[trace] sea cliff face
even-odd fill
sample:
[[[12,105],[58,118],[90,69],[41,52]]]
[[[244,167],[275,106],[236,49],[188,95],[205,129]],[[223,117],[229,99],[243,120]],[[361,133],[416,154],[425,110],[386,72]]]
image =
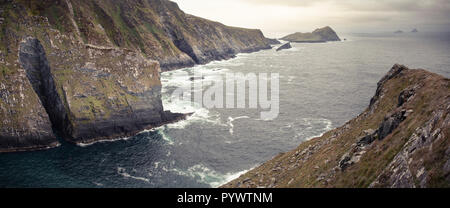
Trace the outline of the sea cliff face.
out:
[[[228,59],[241,52],[250,52],[270,48],[269,44],[260,30],[230,27],[222,24],[184,13],[176,3],[166,0],[146,0],[142,1],[132,0],[123,0],[119,1],[109,0],[81,0],[72,2],[73,18],[68,15],[58,19],[53,18],[52,15],[48,15],[50,21],[58,22],[63,21],[74,22],[74,26],[61,24],[63,28],[77,32],[85,43],[96,45],[118,46],[142,52],[147,58],[159,61],[162,71],[192,66],[196,64],[204,64],[213,60]],[[62,6],[56,10],[64,9],[64,0]]]
[[[268,44],[260,31],[228,27],[221,24],[185,14],[173,2],[160,0],[136,1],[72,1],[68,0],[18,1],[1,1],[0,7],[0,152],[5,152],[42,149],[54,147],[59,144],[55,133],[68,141],[76,143],[89,143],[101,140],[130,136],[142,130],[184,118],[185,115],[171,113],[163,110],[161,98],[161,88],[160,75],[161,69],[173,69],[214,60],[228,58],[239,52],[249,52],[267,48]]]
[[[401,65],[395,65],[380,81],[368,108],[360,115],[340,127],[325,133],[323,136],[304,142],[297,148],[291,151],[279,154],[271,160],[252,170],[223,187],[388,187],[398,188],[419,187],[450,187],[450,80],[439,75],[420,69],[410,69]]]
[[[281,38],[281,40],[293,42],[314,43],[318,43],[332,41],[341,41],[337,34],[336,33],[331,27],[327,26],[322,28],[317,29],[310,33],[301,33],[299,32],[285,36],[285,37]]]

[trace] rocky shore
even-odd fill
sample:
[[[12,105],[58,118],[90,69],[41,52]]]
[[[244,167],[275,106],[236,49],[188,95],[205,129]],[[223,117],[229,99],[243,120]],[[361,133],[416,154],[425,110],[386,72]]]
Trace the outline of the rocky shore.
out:
[[[288,43],[286,43],[276,49],[276,51],[279,51],[292,48],[291,44],[290,43],[289,41]]]
[[[244,174],[237,179],[227,183],[223,187],[239,187],[243,188],[254,187],[371,187],[411,188],[416,187],[450,187],[450,80],[439,75],[420,69],[410,69],[401,65],[396,65],[379,81],[377,91],[371,100],[368,108],[358,116],[340,127],[325,133],[323,136],[304,142],[297,148],[285,153],[281,153],[258,167]]]
[[[138,1],[134,0],[114,1],[66,0],[32,1],[28,2],[7,0],[0,2],[0,85],[0,152],[8,152],[47,149],[59,145],[56,134],[70,142],[83,144],[103,140],[132,136],[140,131],[182,119],[188,116],[164,111],[161,99],[161,86],[160,75],[161,71],[208,63],[210,61],[232,58],[238,53],[246,53],[270,48],[269,43],[260,30],[229,27],[222,24],[186,14],[178,8],[176,3],[165,0]]]

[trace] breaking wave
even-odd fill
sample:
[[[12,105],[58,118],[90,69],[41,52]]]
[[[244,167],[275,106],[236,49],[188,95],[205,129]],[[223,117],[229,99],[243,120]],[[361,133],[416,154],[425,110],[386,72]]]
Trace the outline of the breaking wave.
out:
[[[220,187],[220,186],[237,178],[241,175],[248,171],[248,170],[241,171],[237,172],[222,174],[219,173],[201,164],[197,164],[183,171],[178,169],[172,169],[171,171],[177,174],[178,175],[192,178],[196,180],[197,182],[207,184],[214,188]]]

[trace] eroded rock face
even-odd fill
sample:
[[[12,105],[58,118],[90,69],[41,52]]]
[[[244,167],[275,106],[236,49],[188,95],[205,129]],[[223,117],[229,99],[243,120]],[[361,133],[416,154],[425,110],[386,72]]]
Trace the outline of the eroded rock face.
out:
[[[176,114],[164,111],[162,104],[160,75],[161,69],[166,70],[206,63],[213,60],[228,59],[241,52],[250,52],[270,48],[268,41],[259,30],[229,27],[222,24],[186,14],[178,8],[176,3],[165,0],[148,0],[144,1],[128,0],[119,1],[109,0],[65,0],[31,1],[27,2],[7,0],[0,2],[0,73],[0,151],[31,150],[57,146],[53,130],[67,140],[76,143],[91,143],[99,140],[130,136],[140,131],[183,118],[187,115]]]
[[[436,173],[436,170],[425,168],[425,162],[423,158],[417,157],[417,154],[422,154],[421,157],[433,154],[433,145],[441,145],[447,138],[445,138],[444,128],[448,128],[450,125],[450,117],[447,116],[445,120],[440,121],[444,115],[448,115],[450,107],[450,104],[446,110],[439,110],[432,113],[432,117],[424,125],[420,127],[412,134],[402,150],[394,158],[379,176],[370,185],[370,187],[383,187],[402,188],[427,187],[431,179],[431,174]],[[437,167],[446,178],[441,179],[444,181],[438,181],[443,185],[448,184],[450,181],[449,175],[450,171],[446,166],[450,157],[450,155],[447,151],[443,156],[443,161],[448,161],[443,163],[437,162]]]
[[[0,152],[44,149],[57,146],[58,142],[55,133],[67,140],[76,143],[88,143],[100,140],[131,136],[142,130],[154,127],[176,120],[183,119],[185,115],[171,113],[163,110],[161,95],[160,68],[159,63],[148,59],[141,52],[129,49],[111,46],[106,43],[99,45],[87,44],[78,36],[79,32],[55,30],[48,18],[41,16],[30,16],[26,8],[14,1],[1,3],[6,10],[0,15],[16,14],[3,17],[8,24],[15,25],[14,29],[6,26],[3,31],[1,56],[0,113]],[[67,21],[67,26],[71,26],[74,21]],[[66,5],[67,1],[60,1],[60,5]],[[70,30],[80,29],[77,27]]]
[[[400,111],[395,113],[389,116],[387,116],[381,124],[378,130],[377,131],[378,135],[378,139],[382,140],[383,139],[388,135],[394,131],[399,125],[402,121],[406,119],[406,117],[410,112],[406,113],[408,112],[406,110],[402,110]]]
[[[270,48],[269,42],[264,36],[260,30],[256,30],[232,27],[184,13],[175,2],[164,0],[147,0],[143,1],[129,0],[116,1],[112,0],[80,0],[72,2],[71,7],[77,17],[67,17],[68,20],[74,19],[85,42],[95,45],[105,45],[123,47],[143,52],[148,58],[159,61],[162,71],[192,66],[196,64],[204,64],[214,60],[229,59],[242,52],[250,52]],[[54,19],[50,14],[47,18]]]
[[[50,119],[39,98],[33,89],[27,76],[28,73],[16,63],[9,63],[4,53],[0,53],[1,57],[0,65],[3,67],[0,76],[0,152],[9,152],[40,149],[44,149],[57,146],[59,143],[53,133]],[[4,66],[16,67],[10,70]]]
[[[88,143],[97,140],[132,135],[143,129],[159,125],[164,122],[162,117],[163,109],[161,98],[161,85],[159,79],[159,64],[154,61],[149,61],[136,52],[113,48],[96,48],[88,45],[85,49],[87,51],[86,56],[81,56],[77,66],[71,67],[69,71],[55,68],[56,79],[59,84],[68,109],[70,114],[70,120],[74,127],[70,137],[70,141]]]
[[[64,135],[70,135],[72,130],[72,126],[69,121],[67,113],[59,94],[57,92],[56,87],[44,49],[38,39],[31,37],[27,37],[19,44],[19,63],[25,70],[28,79],[46,111],[56,131]]]

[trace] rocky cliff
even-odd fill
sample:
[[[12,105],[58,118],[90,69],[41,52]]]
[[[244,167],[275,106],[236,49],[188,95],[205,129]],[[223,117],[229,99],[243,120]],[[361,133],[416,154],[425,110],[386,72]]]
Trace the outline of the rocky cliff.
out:
[[[243,175],[237,179],[225,185],[224,187],[394,187],[398,188],[415,187],[450,187],[450,80],[439,75],[419,69],[409,69],[401,65],[395,65],[381,80],[368,108],[361,114],[341,127],[337,128],[326,133],[322,136],[302,143],[299,147],[289,152],[280,154],[269,161]]]
[[[183,118],[185,116],[163,111],[161,96],[160,68],[169,69],[204,63],[213,60],[229,58],[240,52],[250,52],[269,47],[267,41],[260,31],[238,28],[234,28],[183,13],[174,2],[160,0],[139,1],[135,0],[113,1],[114,0],[94,1],[48,0],[43,1],[11,0],[0,2],[0,152],[43,149],[59,145],[55,133],[67,140],[76,143],[88,143],[100,140],[128,136],[132,135],[142,130]]]
[[[44,12],[51,22],[62,29],[78,33],[82,41],[87,44],[126,48],[142,52],[148,58],[159,62],[162,70],[167,70],[191,66],[195,64],[203,64],[213,60],[228,59],[241,52],[250,52],[270,48],[268,41],[259,29],[246,29],[226,26],[222,24],[184,13],[176,3],[166,0],[123,0],[119,1],[111,0],[81,0],[73,1],[70,10],[63,0],[53,0],[50,8],[46,8]]]
[[[312,33],[303,33],[299,32],[292,34],[286,36],[280,39],[283,40],[293,42],[315,43],[316,43],[332,41],[341,41],[337,34],[336,33],[331,27],[327,26],[325,27],[314,30]]]

